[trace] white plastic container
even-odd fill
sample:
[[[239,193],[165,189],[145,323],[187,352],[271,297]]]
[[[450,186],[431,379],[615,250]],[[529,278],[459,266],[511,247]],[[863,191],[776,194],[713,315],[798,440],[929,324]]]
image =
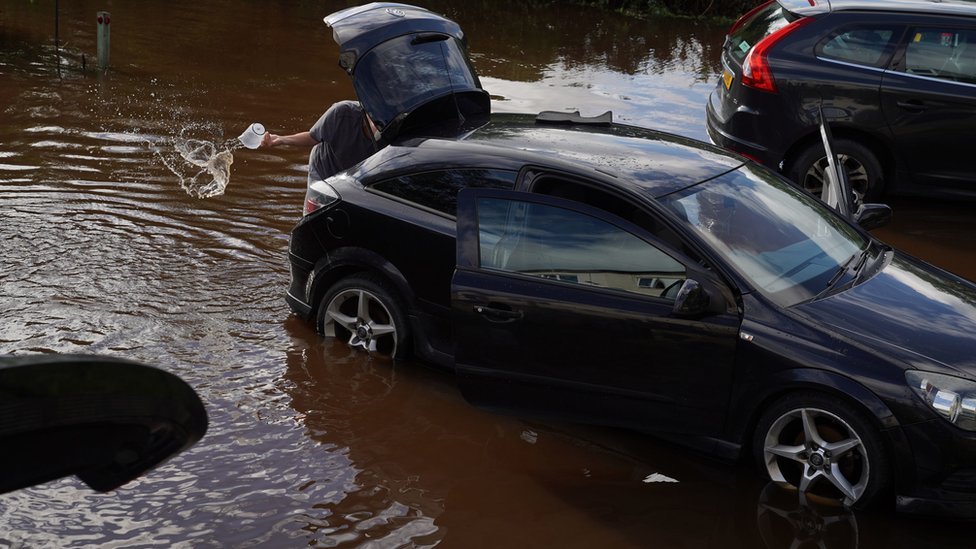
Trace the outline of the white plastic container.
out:
[[[252,123],[238,138],[241,143],[246,147],[250,149],[256,149],[259,147],[266,132],[265,127],[259,123]]]

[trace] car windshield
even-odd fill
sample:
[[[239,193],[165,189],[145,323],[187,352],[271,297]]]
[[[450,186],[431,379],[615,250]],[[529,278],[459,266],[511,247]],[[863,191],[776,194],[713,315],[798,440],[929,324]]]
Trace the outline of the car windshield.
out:
[[[776,2],[772,2],[759,10],[733,32],[728,38],[727,46],[729,54],[738,62],[742,63],[751,48],[765,37],[784,27],[797,18],[795,15],[786,10]]]
[[[837,273],[868,244],[866,237],[822,202],[761,167],[747,165],[721,176],[664,197],[659,200],[674,212],[716,252],[720,255],[758,290],[785,307],[814,298],[826,289]]]

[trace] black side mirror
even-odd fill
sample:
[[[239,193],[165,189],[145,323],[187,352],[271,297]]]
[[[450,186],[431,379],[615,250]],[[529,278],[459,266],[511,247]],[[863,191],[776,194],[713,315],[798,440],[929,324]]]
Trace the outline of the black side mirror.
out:
[[[203,437],[208,425],[207,414],[200,399],[190,386],[174,375],[156,368],[127,360],[85,355],[34,355],[21,357],[0,357],[0,494],[74,474],[93,489],[104,493],[138,477],[194,444]]]
[[[892,216],[892,210],[889,205],[872,203],[873,204],[861,204],[858,209],[855,215],[855,220],[864,230],[870,230],[882,227],[890,223]]]
[[[683,281],[676,295],[673,310],[674,315],[682,317],[696,317],[711,313],[721,312],[719,300],[713,300],[710,294],[701,283],[689,277]]]

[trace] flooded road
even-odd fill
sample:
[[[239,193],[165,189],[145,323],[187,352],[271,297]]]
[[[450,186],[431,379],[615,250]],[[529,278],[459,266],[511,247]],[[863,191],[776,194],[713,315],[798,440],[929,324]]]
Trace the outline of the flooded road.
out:
[[[348,78],[337,66],[337,49],[321,18],[347,2],[203,2],[61,1],[60,52],[53,47],[54,1],[0,0],[0,250],[0,353],[100,353],[144,361],[178,374],[201,394],[210,416],[210,429],[202,442],[158,469],[114,492],[97,495],[72,478],[0,496],[0,547],[174,546],[475,547],[970,547],[972,538],[956,525],[799,507],[796,496],[765,485],[748,466],[717,462],[649,437],[610,430],[527,422],[482,412],[466,404],[450,376],[416,364],[390,365],[321,339],[285,305],[288,233],[301,214],[307,151],[282,149],[266,151],[233,150],[226,191],[203,200],[184,189],[201,167],[186,164],[177,150],[191,140],[213,143],[217,150],[256,120],[276,133],[304,132],[330,103],[354,95]],[[671,20],[644,22],[581,7],[530,7],[516,1],[439,2],[423,4],[458,21],[469,37],[472,56],[497,111],[581,110],[586,116],[612,109],[619,120],[704,139],[704,102],[717,77],[719,49],[726,27]],[[970,279],[976,278],[972,205],[903,200],[895,202],[896,220],[879,237]],[[112,14],[111,71],[95,73],[95,13],[104,9]]]

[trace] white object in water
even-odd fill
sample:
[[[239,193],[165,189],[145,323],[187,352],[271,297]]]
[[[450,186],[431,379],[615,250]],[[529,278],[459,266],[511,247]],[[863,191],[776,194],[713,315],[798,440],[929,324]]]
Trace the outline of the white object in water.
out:
[[[266,131],[265,127],[259,123],[252,123],[238,138],[241,143],[246,147],[250,149],[257,149],[260,145]]]

